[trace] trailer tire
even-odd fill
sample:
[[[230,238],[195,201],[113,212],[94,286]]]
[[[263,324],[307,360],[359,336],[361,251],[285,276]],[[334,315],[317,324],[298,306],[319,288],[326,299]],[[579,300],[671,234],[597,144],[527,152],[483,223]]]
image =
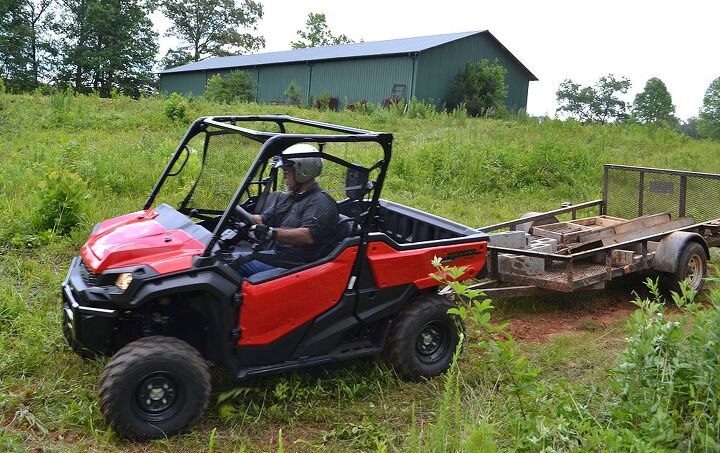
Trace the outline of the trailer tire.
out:
[[[108,363],[102,374],[99,388],[101,413],[108,424],[122,437],[140,441],[161,438],[172,435],[192,425],[200,418],[208,403],[210,391],[210,377],[207,365],[197,350],[184,341],[176,338],[161,336],[150,336],[131,342],[118,351]]]
[[[462,322],[457,316],[448,314],[448,309],[458,307],[445,298],[436,294],[425,294],[419,296],[397,315],[387,342],[385,353],[387,359],[400,377],[410,380],[418,380],[422,378],[429,378],[444,373],[450,366],[456,349],[464,329]]]
[[[705,250],[701,245],[693,241],[689,241],[685,246],[680,254],[677,262],[676,271],[672,273],[667,273],[663,275],[662,283],[665,290],[670,291],[680,292],[680,287],[679,282],[689,278],[688,289],[695,290],[698,294],[702,291],[707,273],[707,262]]]

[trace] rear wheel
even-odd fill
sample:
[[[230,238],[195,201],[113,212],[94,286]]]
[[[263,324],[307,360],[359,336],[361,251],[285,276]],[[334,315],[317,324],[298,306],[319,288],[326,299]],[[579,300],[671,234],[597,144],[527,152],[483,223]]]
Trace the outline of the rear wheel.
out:
[[[666,290],[671,291],[680,292],[679,282],[688,279],[688,289],[698,292],[702,291],[707,273],[707,262],[704,248],[696,242],[688,242],[684,248],[678,259],[676,271],[673,273],[665,274],[663,278],[663,285]]]
[[[461,321],[455,316],[447,313],[448,309],[457,307],[452,303],[439,295],[429,294],[417,298],[397,316],[386,346],[386,357],[400,377],[413,380],[425,377],[431,377],[441,374],[450,367],[454,353],[460,340],[459,333],[464,329]]]
[[[186,342],[175,338],[160,336],[151,336],[129,343],[114,355],[103,372],[100,385],[100,409],[107,423],[121,436],[137,440],[145,440],[165,437],[176,433],[195,423],[201,416],[209,400],[210,378],[207,365],[198,352]]]

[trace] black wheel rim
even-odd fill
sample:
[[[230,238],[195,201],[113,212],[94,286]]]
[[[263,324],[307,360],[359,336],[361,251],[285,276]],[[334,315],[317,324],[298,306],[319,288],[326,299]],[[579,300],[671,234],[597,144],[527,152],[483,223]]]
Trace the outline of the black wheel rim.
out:
[[[148,375],[143,378],[137,389],[136,396],[136,402],[138,406],[137,414],[146,421],[158,422],[166,420],[174,415],[177,411],[179,395],[179,390],[177,385],[168,372],[156,372]]]
[[[416,341],[416,350],[418,358],[421,362],[428,364],[435,363],[444,357],[450,346],[450,337],[448,327],[441,323],[433,321],[424,325],[418,334]]]

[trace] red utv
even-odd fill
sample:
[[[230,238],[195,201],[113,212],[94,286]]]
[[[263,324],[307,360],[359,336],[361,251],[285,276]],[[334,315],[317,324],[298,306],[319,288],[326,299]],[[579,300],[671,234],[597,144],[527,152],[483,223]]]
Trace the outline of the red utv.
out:
[[[103,373],[100,386],[101,413],[118,434],[135,439],[149,439],[174,434],[197,421],[209,401],[210,383],[207,360],[227,371],[236,380],[384,353],[399,375],[411,379],[438,375],[448,368],[459,339],[457,320],[446,313],[453,304],[437,295],[438,282],[429,276],[435,255],[452,266],[466,266],[464,278],[480,277],[485,274],[486,236],[476,230],[418,210],[380,199],[391,155],[392,135],[284,116],[231,116],[200,118],[192,124],[140,211],[98,223],[62,283],[64,333],[71,347],[81,355],[112,355]],[[248,212],[259,212],[278,188],[277,159],[284,149],[296,143],[310,143],[319,148],[325,170],[318,180],[336,200],[341,217],[332,246],[320,260],[294,268],[265,271],[244,280],[229,264],[250,245],[241,239],[249,226]],[[157,202],[185,194],[171,205]]]

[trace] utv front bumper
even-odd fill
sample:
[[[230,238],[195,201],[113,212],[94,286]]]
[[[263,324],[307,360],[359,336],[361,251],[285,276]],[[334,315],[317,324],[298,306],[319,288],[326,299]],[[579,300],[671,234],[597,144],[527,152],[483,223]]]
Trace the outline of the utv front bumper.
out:
[[[86,293],[87,287],[82,277],[81,270],[81,257],[75,257],[71,263],[69,271],[61,286],[63,305],[63,329],[70,344],[74,349],[80,348],[103,354],[108,354],[112,352],[111,342],[113,335],[113,329],[118,312],[117,310],[91,306],[87,299]]]

